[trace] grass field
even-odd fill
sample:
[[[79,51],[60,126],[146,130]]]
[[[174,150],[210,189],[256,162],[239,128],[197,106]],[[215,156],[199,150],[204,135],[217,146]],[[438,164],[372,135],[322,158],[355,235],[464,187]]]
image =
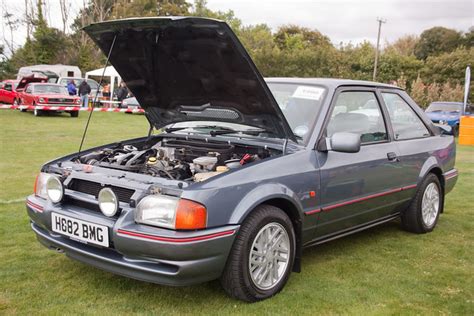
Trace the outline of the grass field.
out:
[[[414,235],[400,230],[397,222],[391,223],[317,247],[305,250],[301,274],[294,273],[283,291],[274,298],[254,304],[241,303],[226,297],[217,281],[191,287],[175,288],[144,283],[111,274],[71,260],[64,256],[48,250],[39,244],[30,230],[23,199],[32,192],[34,179],[43,162],[77,150],[86,120],[86,114],[82,113],[77,120],[65,114],[45,117],[35,117],[30,113],[0,109],[0,314],[62,314],[66,313],[95,314],[274,314],[435,314],[474,315],[474,147],[458,146],[457,167],[460,172],[459,180],[453,192],[447,196],[445,210],[434,232],[426,235]],[[144,116],[115,113],[94,113],[85,147],[143,135],[147,133],[147,123]]]

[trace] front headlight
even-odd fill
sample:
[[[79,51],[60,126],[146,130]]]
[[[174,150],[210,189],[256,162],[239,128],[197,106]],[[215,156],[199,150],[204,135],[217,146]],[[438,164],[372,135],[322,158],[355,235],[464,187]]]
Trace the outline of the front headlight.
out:
[[[47,192],[47,188],[46,184],[50,176],[49,174],[45,173],[40,173],[36,178],[34,189],[35,195],[42,198],[47,199],[48,197]]]
[[[205,228],[207,224],[207,211],[205,207],[199,203],[171,196],[159,195],[150,195],[142,199],[138,205],[135,214],[135,221],[138,223],[167,228],[181,230],[192,230]]]
[[[64,193],[64,189],[62,184],[60,180],[55,176],[50,174],[44,173],[40,173],[37,177],[35,183],[34,191],[36,196],[40,197],[44,199],[49,199],[53,202],[56,203],[62,200]]]
[[[55,176],[51,175],[48,179],[46,183],[46,188],[47,194],[49,198],[52,202],[57,203],[61,201],[63,197],[64,193],[64,189],[62,184],[60,180]]]
[[[441,120],[440,119],[439,124],[446,125],[447,123],[447,121],[445,120]]]
[[[45,99],[43,98],[39,98],[39,102],[41,103],[45,103]]]

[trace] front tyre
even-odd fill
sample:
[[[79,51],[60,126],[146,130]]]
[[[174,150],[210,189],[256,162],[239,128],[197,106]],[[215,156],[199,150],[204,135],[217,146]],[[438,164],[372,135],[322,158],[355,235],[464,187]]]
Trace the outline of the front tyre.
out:
[[[71,111],[70,113],[71,117],[76,118],[79,116],[79,111]]]
[[[221,278],[221,283],[225,291],[232,297],[249,302],[254,302],[268,298],[278,293],[285,285],[291,272],[295,255],[295,236],[291,220],[281,209],[268,205],[261,205],[254,210],[243,223],[231,251]]]
[[[403,228],[408,231],[420,234],[430,232],[435,228],[443,205],[443,199],[444,201],[443,192],[438,177],[432,173],[429,173],[422,182],[415,196],[407,210],[402,215],[401,219]]]
[[[35,107],[34,110],[34,116],[41,116],[43,115],[43,111],[38,109]]]

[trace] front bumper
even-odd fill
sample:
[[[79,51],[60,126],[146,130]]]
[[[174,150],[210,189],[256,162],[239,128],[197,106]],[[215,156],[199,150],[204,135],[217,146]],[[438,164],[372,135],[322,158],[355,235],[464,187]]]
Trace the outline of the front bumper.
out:
[[[119,218],[115,219],[107,218],[100,213],[79,208],[74,206],[54,204],[32,195],[28,197],[26,205],[27,211],[31,219],[31,226],[41,244],[51,249],[63,251],[68,257],[113,273],[144,281],[175,286],[191,285],[208,281],[218,278],[222,273],[239,226],[228,226],[201,231],[185,232],[179,232],[136,224],[129,219],[134,217],[132,210],[123,210]],[[51,231],[51,212],[91,222],[109,227],[109,238],[111,246],[107,248],[81,243]]]

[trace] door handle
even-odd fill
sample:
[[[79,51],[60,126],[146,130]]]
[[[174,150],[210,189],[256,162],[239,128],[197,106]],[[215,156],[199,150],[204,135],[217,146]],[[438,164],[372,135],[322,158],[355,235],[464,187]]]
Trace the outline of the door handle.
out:
[[[393,152],[389,152],[388,154],[387,152],[387,157],[389,161],[398,162],[399,160],[397,154]]]

